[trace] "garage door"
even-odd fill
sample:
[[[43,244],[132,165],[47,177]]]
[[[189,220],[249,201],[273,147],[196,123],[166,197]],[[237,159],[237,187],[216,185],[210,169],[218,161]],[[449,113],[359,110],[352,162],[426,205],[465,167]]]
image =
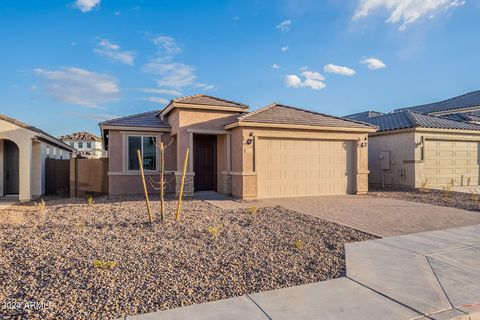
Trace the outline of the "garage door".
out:
[[[354,159],[354,143],[349,141],[311,140],[285,139],[259,138],[255,147],[256,153],[256,168],[258,180],[258,197],[264,198],[327,195],[335,195],[353,193],[355,180]]]
[[[424,176],[427,182],[427,186],[444,186],[451,185],[453,180],[453,186],[458,186],[479,185],[479,164],[478,162],[479,142],[435,140],[426,140],[425,145],[425,161]]]

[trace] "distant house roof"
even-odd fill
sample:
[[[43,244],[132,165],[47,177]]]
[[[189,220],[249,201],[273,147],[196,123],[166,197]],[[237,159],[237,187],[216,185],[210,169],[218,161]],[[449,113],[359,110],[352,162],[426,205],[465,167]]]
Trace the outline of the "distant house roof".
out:
[[[59,137],[60,140],[77,140],[94,141],[101,142],[102,140],[101,138],[95,135],[88,132],[82,131],[78,132],[76,132],[68,135],[64,135]]]
[[[153,110],[155,111],[150,111],[142,113],[127,116],[105,121],[100,123],[101,127],[103,125],[113,126],[142,127],[171,128],[167,121],[162,118],[158,115],[160,110]]]
[[[385,113],[374,111],[368,110],[370,111],[366,111],[348,115],[344,116],[344,118],[346,118],[354,120],[363,121],[368,118],[377,116],[382,115]]]
[[[445,100],[438,102],[432,103],[416,106],[397,109],[394,111],[397,112],[407,110],[428,114],[441,113],[455,110],[460,112],[460,109],[464,109],[478,107],[480,108],[480,90],[469,93]]]
[[[34,132],[39,134],[39,138],[42,138],[55,145],[67,151],[72,152],[76,150],[71,147],[55,137],[40,129],[22,122],[20,121],[2,114],[0,114],[0,119],[13,124],[17,126]]]
[[[444,118],[457,121],[472,122],[480,122],[480,113],[478,112],[472,112],[470,113],[457,113],[445,115],[440,116],[443,118]]]
[[[365,121],[379,127],[379,132],[419,127],[424,128],[448,129],[471,130],[476,130],[480,131],[480,125],[447,119],[437,116],[422,114],[408,110],[400,112],[396,112],[368,118]]]
[[[177,104],[182,104],[196,106],[214,107],[225,108],[233,108],[243,110],[248,110],[249,106],[241,103],[212,96],[203,94],[198,94],[176,98],[171,100],[165,108],[158,113],[161,115],[165,115]]]
[[[369,124],[354,120],[342,118],[311,111],[275,103],[250,113],[246,113],[237,118],[237,122],[247,122],[276,124],[295,125],[330,127],[359,128],[371,129],[375,126]]]

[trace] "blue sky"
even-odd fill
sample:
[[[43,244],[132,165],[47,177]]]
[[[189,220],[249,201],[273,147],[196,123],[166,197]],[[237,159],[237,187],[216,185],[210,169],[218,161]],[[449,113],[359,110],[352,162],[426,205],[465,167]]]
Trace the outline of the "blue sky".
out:
[[[98,122],[114,117],[162,108],[169,99],[179,95],[205,93],[245,103],[256,109],[274,101],[336,115],[343,115],[368,109],[388,111],[394,108],[430,102],[479,89],[480,59],[480,0],[346,0],[208,1],[59,0],[39,1],[0,1],[0,112],[41,128],[55,135],[85,130],[98,134]]]

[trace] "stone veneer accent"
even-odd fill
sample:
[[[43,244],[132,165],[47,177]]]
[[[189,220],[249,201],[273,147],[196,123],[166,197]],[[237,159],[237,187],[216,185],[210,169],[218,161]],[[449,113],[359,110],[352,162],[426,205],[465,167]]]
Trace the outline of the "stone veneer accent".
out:
[[[184,185],[183,196],[193,196],[194,194],[194,173],[187,173],[185,177],[185,183]],[[180,190],[182,177],[182,173],[180,172],[176,172],[175,175],[175,194],[179,196]]]
[[[225,194],[231,194],[232,192],[232,175],[228,172],[224,171],[223,173],[222,171],[222,176],[223,190]]]

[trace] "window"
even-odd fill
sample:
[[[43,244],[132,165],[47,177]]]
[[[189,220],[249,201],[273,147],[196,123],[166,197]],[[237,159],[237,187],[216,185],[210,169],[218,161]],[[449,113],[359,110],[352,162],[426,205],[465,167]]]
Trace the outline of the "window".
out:
[[[87,142],[87,148],[91,148],[91,142]]]
[[[83,148],[83,142],[78,142],[78,147],[79,149]]]
[[[51,156],[50,155],[50,146],[47,146],[46,151],[47,157]]]
[[[53,156],[56,157],[56,152],[57,154],[55,146],[53,149]]]
[[[156,170],[157,166],[157,151],[155,143],[156,143],[156,137],[146,136],[128,136],[128,170],[139,170],[139,166],[137,154],[137,150],[140,150],[142,156],[143,168],[146,170]]]
[[[74,147],[75,142],[74,144],[74,142],[70,142],[70,146],[73,147]]]

